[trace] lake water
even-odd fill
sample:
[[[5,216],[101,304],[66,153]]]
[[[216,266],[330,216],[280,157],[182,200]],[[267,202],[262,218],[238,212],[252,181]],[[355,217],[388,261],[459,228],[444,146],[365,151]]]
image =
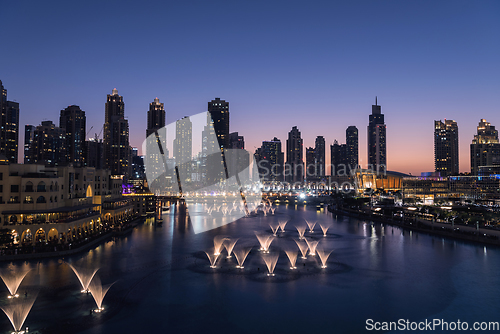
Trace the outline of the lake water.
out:
[[[163,215],[163,227],[156,227],[148,221],[134,229],[128,236],[109,241],[85,253],[66,258],[27,262],[32,269],[19,289],[22,298],[25,291],[30,295],[38,288],[38,297],[25,323],[33,331],[48,333],[220,333],[365,333],[365,320],[384,321],[439,319],[451,322],[500,321],[498,310],[500,295],[500,253],[498,248],[406,231],[396,227],[340,216],[311,208],[278,206],[274,216],[260,216],[244,218],[215,230],[194,235],[184,211],[174,207]],[[288,258],[280,249],[293,247],[298,236],[294,225],[304,224],[304,219],[333,223],[325,238],[317,224],[313,235],[306,231],[306,236],[319,241],[319,247],[333,251],[326,269],[319,268],[318,256],[297,260],[298,274],[290,274]],[[100,268],[98,274],[104,284],[115,282],[104,299],[104,313],[91,315],[89,311],[95,307],[92,296],[80,293],[79,282],[66,262]],[[254,246],[245,263],[243,274],[234,268],[235,258],[225,260],[224,252],[218,269],[211,269],[204,251],[213,246],[213,239],[217,234],[240,238],[235,246]],[[267,270],[259,251],[255,231],[270,233],[269,223],[278,219],[290,219],[283,234],[271,243],[271,252],[280,252],[275,277],[266,277]],[[11,333],[10,322],[3,314],[0,318],[0,333]],[[0,303],[6,304],[7,289],[2,287]],[[1,267],[18,266],[23,263],[1,263]]]

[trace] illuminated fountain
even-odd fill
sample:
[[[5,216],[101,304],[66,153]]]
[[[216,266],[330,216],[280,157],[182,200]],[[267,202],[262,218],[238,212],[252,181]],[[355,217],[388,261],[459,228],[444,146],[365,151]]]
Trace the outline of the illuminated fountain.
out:
[[[221,252],[223,249],[225,240],[229,239],[225,236],[223,236],[219,235],[214,237],[214,255],[219,256]]]
[[[274,223],[273,223],[269,224],[269,225],[273,233],[273,236],[276,236],[276,232],[277,233],[280,226],[281,225]]]
[[[279,222],[279,226],[282,232],[285,232],[285,227],[288,221],[286,220],[280,220]]]
[[[317,252],[321,261],[322,265],[321,268],[327,268],[326,263],[330,255],[333,251],[329,251],[329,252],[322,249],[318,249]]]
[[[270,211],[273,216],[274,214],[274,213],[276,209],[277,208],[270,207]]]
[[[216,268],[216,262],[220,254],[220,252],[218,253],[217,254],[215,250],[210,249],[209,251],[205,251],[206,254],[210,262],[210,268]]]
[[[316,248],[319,242],[319,241],[311,239],[307,239],[307,238],[305,239],[309,249],[309,255],[314,256],[316,255]]]
[[[274,271],[276,265],[279,257],[279,253],[274,253],[270,254],[263,254],[263,259],[268,269],[268,276],[275,276]]]
[[[259,242],[261,247],[260,250],[264,252],[264,253],[268,253],[269,251],[270,244],[271,244],[275,237],[272,235],[264,234],[257,232],[255,232],[255,234]]]
[[[9,290],[10,294],[7,298],[16,298],[20,296],[16,293],[21,283],[25,277],[31,269],[27,269],[19,272],[13,272],[5,270],[0,271],[0,276]]]
[[[302,255],[302,259],[306,259],[308,257],[306,257],[308,249],[309,248],[307,243],[302,240],[298,240],[294,239],[301,252]]]
[[[102,312],[104,308],[102,306],[102,302],[106,294],[110,288],[114,283],[109,284],[105,286],[103,286],[100,279],[98,275],[92,279],[92,280],[89,286],[89,289],[98,307],[94,312]]]
[[[74,266],[74,265],[68,263],[68,264],[74,272],[81,284],[82,288],[81,292],[86,294],[89,290],[89,285],[99,268],[92,269]]]
[[[304,235],[306,230],[306,226],[302,225],[298,225],[300,226],[295,226],[297,230],[299,235],[299,239],[304,239]]]
[[[244,268],[243,264],[249,253],[251,251],[251,247],[244,248],[242,247],[234,250],[234,253],[238,263],[239,264],[235,267],[238,268],[242,269]]]
[[[314,228],[316,224],[317,221],[311,222],[306,220],[307,225],[309,228],[309,232],[312,233],[314,232]]]
[[[319,224],[323,233],[323,236],[326,237],[328,229],[330,228],[331,224],[328,222],[320,222]]]
[[[228,253],[227,258],[231,258],[231,254],[236,243],[239,239],[240,238],[226,238],[225,242],[223,244],[227,252]]]
[[[17,299],[16,301],[2,307],[1,308],[9,319],[15,330],[11,333],[19,334],[23,334],[26,332],[21,330],[22,327],[36,299],[37,293],[31,293],[29,297]]]
[[[299,251],[295,250],[287,249],[289,250],[285,250],[285,252],[290,262],[290,269],[295,270],[293,269],[297,269],[296,265],[296,261],[298,256],[298,252]]]

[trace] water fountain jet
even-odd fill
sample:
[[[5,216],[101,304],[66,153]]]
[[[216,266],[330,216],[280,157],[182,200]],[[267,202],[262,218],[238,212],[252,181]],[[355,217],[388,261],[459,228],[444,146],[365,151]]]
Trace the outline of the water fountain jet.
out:
[[[327,267],[326,264],[327,261],[330,255],[333,251],[334,250],[329,251],[329,252],[322,249],[318,249],[317,252],[320,258],[322,264],[321,268],[323,268],[323,269]]]
[[[103,311],[104,309],[102,306],[103,299],[110,288],[114,283],[114,282],[105,286],[103,286],[100,279],[98,275],[96,276],[94,276],[94,277],[89,285],[89,289],[96,303],[98,308],[93,311],[98,313]]]
[[[239,239],[240,238],[227,238],[223,244],[227,252],[228,253],[227,258],[231,258],[232,257],[231,254],[236,243]]]
[[[263,254],[263,259],[268,269],[268,276],[275,276],[274,271],[276,265],[279,257],[279,254],[277,253],[273,253],[271,254]]]
[[[86,294],[89,290],[89,285],[95,275],[99,269],[99,268],[92,269],[74,266],[74,265],[68,263],[68,264],[75,274],[79,280],[81,284],[82,288],[81,292]]]
[[[261,247],[260,250],[264,252],[265,253],[269,253],[269,249],[270,245],[274,239],[275,238],[273,235],[263,234],[256,232],[255,233],[255,234],[259,242]]]
[[[297,230],[299,235],[299,239],[304,239],[304,235],[306,230],[306,227],[302,225],[297,225],[299,226],[295,226]]]
[[[219,236],[215,236],[213,240],[214,242],[214,255],[219,256],[224,246],[223,245],[225,241],[227,238],[226,236],[218,235]]]
[[[298,240],[294,239],[294,240],[299,248],[301,252],[302,256],[302,259],[307,259],[306,255],[307,255],[308,248],[309,248],[307,243],[302,240]]]
[[[27,269],[29,270],[25,270],[18,272],[12,272],[5,270],[0,271],[0,277],[1,277],[10,293],[11,294],[7,297],[10,299],[19,297],[20,296],[16,293],[21,283],[31,269]]]
[[[309,228],[309,232],[312,233],[314,232],[314,228],[317,222],[318,221],[311,222],[306,220],[307,225]]]
[[[279,228],[279,224],[272,223],[270,224],[269,225],[273,233],[273,236],[277,236],[276,233],[277,233]]]
[[[279,222],[279,226],[282,232],[285,232],[285,227],[288,221],[286,220],[280,220]]]
[[[289,249],[287,250],[285,250],[285,252],[290,262],[290,269],[295,270],[293,269],[297,269],[296,265],[296,261],[298,256],[298,251]]]
[[[238,263],[239,264],[235,267],[238,268],[242,269],[244,268],[243,264],[249,253],[251,251],[251,247],[244,248],[242,247],[234,250],[234,253]]]
[[[15,333],[25,333],[21,329],[34,303],[38,293],[30,293],[29,297],[19,299],[14,302],[12,302],[5,306],[1,307],[3,311],[9,319],[11,323],[14,328]]]
[[[323,236],[326,237],[328,229],[330,228],[331,224],[327,222],[320,222],[319,224],[321,229],[323,233]]]
[[[209,250],[211,251],[205,251],[206,254],[210,262],[210,268],[216,268],[216,262],[221,252],[217,253],[211,249]]]
[[[311,239],[307,239],[307,238],[305,239],[309,249],[309,255],[314,256],[316,255],[316,248],[319,242],[319,241]]]

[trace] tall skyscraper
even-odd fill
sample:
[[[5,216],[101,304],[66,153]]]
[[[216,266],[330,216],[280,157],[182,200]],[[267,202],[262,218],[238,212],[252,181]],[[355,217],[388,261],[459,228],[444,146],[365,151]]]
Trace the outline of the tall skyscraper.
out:
[[[284,154],[282,151],[282,146],[281,142],[278,138],[274,137],[271,141],[263,141],[261,148],[258,149],[256,153],[256,161],[259,167],[259,172],[262,179],[268,181],[283,181],[283,176]]]
[[[36,128],[35,126],[31,125],[25,125],[24,147],[24,164],[28,164],[33,163],[31,160],[32,156],[31,149],[34,136],[34,132]]]
[[[316,153],[315,148],[311,147],[307,148],[306,149],[306,169],[305,167],[306,173],[305,178],[308,182],[309,181],[314,178],[316,178],[318,172],[317,167]]]
[[[106,169],[110,169],[113,175],[126,175],[129,169],[130,152],[129,139],[129,127],[128,122],[124,117],[124,106],[123,97],[119,95],[117,90],[115,87],[110,95],[107,95],[107,101],[105,105],[104,141],[103,149],[104,157],[104,166]]]
[[[7,161],[11,163],[18,163],[18,149],[19,127],[19,103],[10,101],[7,100],[7,91],[3,86],[2,82],[0,80],[0,155],[4,155]]]
[[[295,125],[288,134],[287,145],[287,161],[285,167],[284,174],[287,182],[292,183],[299,182],[303,182],[304,176],[303,148],[303,142],[300,131],[298,129]]]
[[[104,169],[103,148],[103,143],[102,139],[98,139],[96,134],[96,138],[90,138],[86,143],[86,157],[85,162],[87,167],[93,167],[97,169]]]
[[[213,126],[220,145],[221,149],[226,149],[229,145],[229,103],[224,100],[220,100],[220,98],[216,98],[208,103],[208,111],[210,114],[213,121]]]
[[[228,176],[231,177],[237,173],[242,176],[247,180],[250,174],[246,172],[242,174],[249,166],[250,161],[250,157],[249,153],[245,150],[245,146],[244,137],[239,135],[237,131],[229,134],[229,149],[231,149],[231,152],[225,156],[228,169]]]
[[[317,136],[316,140],[315,141],[315,158],[316,174],[315,176],[320,178],[325,176],[326,175],[325,166],[325,140],[323,136]]]
[[[358,151],[358,130],[356,126],[349,126],[346,130],[346,163],[349,164],[352,169],[356,169],[359,164]]]
[[[372,113],[369,117],[368,134],[368,161],[369,167],[378,172],[384,173],[387,169],[386,140],[386,126],[384,122],[384,116],[381,112],[381,107],[377,103],[377,97],[376,100],[376,104],[372,106]]]
[[[440,173],[442,176],[457,175],[459,172],[459,152],[458,129],[457,123],[454,120],[445,120],[445,122],[440,121],[435,121],[434,136],[434,151],[435,171]]]
[[[67,163],[73,164],[76,167],[81,167],[85,166],[86,148],[85,150],[86,120],[85,111],[82,111],[79,106],[72,105],[60,111],[60,117],[59,128],[66,128],[66,139]]]
[[[56,127],[51,121],[43,121],[40,125],[35,128],[30,149],[30,157],[29,159],[30,163],[39,164],[44,164],[47,166],[63,166],[67,164],[66,130],[65,128]]]
[[[191,170],[191,162],[193,153],[192,148],[192,123],[189,117],[185,117],[181,119],[176,121],[176,134],[173,145],[175,163],[179,170],[183,172],[182,178],[186,178],[190,180],[188,176]]]
[[[147,124],[146,137],[147,137],[156,131],[164,127],[165,125],[166,114],[164,108],[164,103],[160,103],[158,98],[154,98],[154,102],[150,103],[149,110],[147,114]]]
[[[339,144],[337,140],[334,140],[334,143],[330,146],[331,160],[331,176],[344,176],[348,175],[349,171],[349,167],[346,165],[348,164],[347,159],[347,144]]]
[[[480,166],[491,166],[500,165],[500,144],[498,136],[498,131],[488,122],[484,119],[481,119],[477,128],[477,133],[474,137],[470,146],[471,168],[471,174],[477,175]]]

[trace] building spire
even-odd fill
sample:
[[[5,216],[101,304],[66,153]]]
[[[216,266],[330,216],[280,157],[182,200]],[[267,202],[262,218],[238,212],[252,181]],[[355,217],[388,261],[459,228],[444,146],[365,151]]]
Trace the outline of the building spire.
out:
[[[376,101],[375,105],[379,105],[377,103],[377,95],[376,97]]]

